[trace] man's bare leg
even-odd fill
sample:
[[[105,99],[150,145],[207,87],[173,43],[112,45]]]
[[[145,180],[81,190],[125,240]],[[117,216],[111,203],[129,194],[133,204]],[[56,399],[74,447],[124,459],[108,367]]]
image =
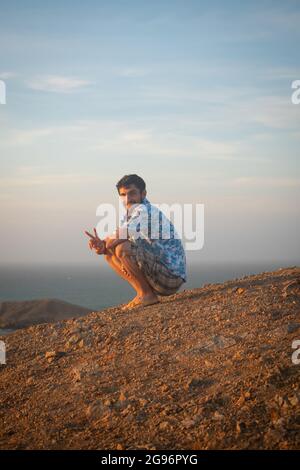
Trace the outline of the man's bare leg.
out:
[[[112,254],[106,255],[106,259],[112,267],[123,279],[127,280],[137,292],[136,296],[130,303],[126,305],[126,308],[142,303],[144,305],[150,305],[159,302],[157,295],[153,291],[146,278],[140,269],[132,255],[130,242],[124,242],[116,246],[113,251],[114,255]],[[124,275],[123,268],[127,274]]]
[[[134,281],[128,273],[125,274],[124,269],[118,258],[113,254],[109,254],[105,255],[106,260],[113,270],[121,277],[125,280],[138,292],[138,287]],[[140,298],[138,294],[135,297],[128,305],[132,306],[135,304],[140,303]]]
[[[137,286],[137,294],[140,298],[140,302],[145,305],[148,305],[159,302],[157,295],[153,291],[152,287],[148,283],[147,279],[141,270],[136,262],[135,258],[132,254],[131,245],[129,241],[127,241],[120,244],[115,247],[115,254],[128,274],[129,274],[136,284]]]

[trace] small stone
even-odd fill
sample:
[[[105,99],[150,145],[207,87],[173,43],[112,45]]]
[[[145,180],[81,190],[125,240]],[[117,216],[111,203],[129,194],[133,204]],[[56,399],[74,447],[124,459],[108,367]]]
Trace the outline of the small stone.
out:
[[[119,401],[126,401],[127,397],[126,396],[122,391],[119,396]]]
[[[64,352],[60,351],[48,351],[45,353],[45,357],[49,363],[53,362],[54,360],[59,358],[65,354]]]
[[[280,407],[283,405],[284,401],[284,399],[280,396],[276,396],[275,399]]]
[[[284,418],[280,418],[276,420],[273,420],[273,425],[278,428],[283,428],[285,424],[285,420]]]
[[[49,351],[45,353],[45,355],[46,359],[50,358],[55,357],[56,353],[56,351]]]
[[[245,403],[245,399],[244,395],[241,395],[239,399],[237,400],[236,405],[240,407],[241,406]]]
[[[237,288],[236,292],[239,294],[242,294],[245,290],[246,289],[239,287],[241,288]]]
[[[159,429],[161,430],[165,430],[169,427],[169,423],[166,421],[162,422],[159,424]]]
[[[82,378],[82,374],[81,370],[77,368],[73,368],[72,371],[73,378],[75,382],[80,382]]]
[[[112,411],[108,409],[103,407],[102,403],[99,401],[98,401],[94,403],[88,406],[87,405],[86,411],[85,413],[88,418],[98,418],[103,417],[104,412],[105,414],[105,416],[109,416],[111,412]]]
[[[299,328],[300,330],[300,323],[289,323],[287,327],[287,331],[289,334],[294,332],[298,330]]]
[[[295,395],[289,398],[289,400],[290,404],[294,407],[295,407],[299,404],[299,400],[297,396]]]
[[[195,421],[196,420],[187,418],[182,421],[182,425],[186,428],[188,429],[193,427],[195,425]]]
[[[208,361],[209,360],[204,360],[204,363],[206,367],[212,367],[213,366],[212,362]]]
[[[216,410],[213,416],[213,419],[216,420],[221,421],[225,419],[225,416],[220,413],[217,411]]]
[[[80,340],[80,336],[78,335],[72,335],[68,341],[68,343],[73,344],[75,344],[79,342]]]
[[[141,398],[140,397],[139,402],[142,407],[146,405],[148,402],[146,399]]]
[[[246,430],[246,426],[244,422],[237,422],[236,424],[236,428],[237,434],[240,434]]]
[[[119,450],[124,450],[125,449],[123,445],[121,444],[117,444],[116,449]]]

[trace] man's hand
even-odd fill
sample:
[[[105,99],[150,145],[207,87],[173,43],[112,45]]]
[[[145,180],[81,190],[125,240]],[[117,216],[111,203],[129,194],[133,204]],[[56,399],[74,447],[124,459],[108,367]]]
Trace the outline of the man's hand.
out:
[[[89,236],[90,237],[89,244],[90,249],[93,250],[93,248],[98,255],[104,254],[107,252],[106,248],[106,244],[104,240],[101,240],[98,236],[95,228],[93,229],[95,235],[90,234],[89,232],[85,231],[85,234]]]

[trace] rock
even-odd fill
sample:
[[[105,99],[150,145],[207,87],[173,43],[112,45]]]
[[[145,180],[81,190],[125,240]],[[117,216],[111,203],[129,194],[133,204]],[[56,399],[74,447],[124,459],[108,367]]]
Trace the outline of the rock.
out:
[[[187,429],[189,429],[195,426],[196,422],[196,420],[188,418],[187,418],[183,420],[181,424]]]
[[[244,422],[237,422],[236,425],[236,431],[238,435],[245,431],[246,430],[246,426]]]
[[[111,410],[106,406],[99,400],[98,400],[93,403],[87,406],[86,411],[86,416],[93,419],[104,418],[102,417],[108,418],[111,414]]]
[[[299,400],[297,396],[295,395],[294,395],[288,399],[290,403],[293,407],[295,407],[299,405]]]
[[[119,401],[126,401],[127,399],[126,395],[124,394],[126,393],[121,392],[119,396]]]
[[[289,334],[294,332],[300,329],[300,323],[289,323],[287,327],[287,331]]]
[[[104,402],[104,405],[107,407],[111,407],[113,404],[112,400],[108,399],[107,398]]]
[[[77,346],[80,341],[80,336],[78,335],[73,335],[66,343],[66,349],[71,349],[75,346]]]
[[[195,377],[188,381],[185,388],[191,390],[197,388],[204,388],[208,387],[213,384],[213,380],[212,379],[208,379]]]
[[[56,353],[57,355],[56,351],[49,351],[45,353],[45,356],[48,360],[48,358],[55,357]]]
[[[162,421],[164,422],[159,423],[159,429],[161,430],[165,430],[169,428],[170,426],[170,424],[166,421]]]
[[[239,295],[240,294],[244,293],[245,289],[240,287],[236,289],[236,291]]]
[[[225,416],[217,411],[215,411],[213,417],[214,420],[221,421],[225,419]]]
[[[148,402],[146,399],[140,398],[139,400],[140,406],[144,407]]]
[[[245,396],[243,395],[241,395],[239,399],[236,402],[236,406],[239,407],[243,406],[245,402]]]
[[[45,357],[49,363],[53,362],[54,360],[58,359],[66,354],[62,351],[49,351],[45,353]]]
[[[72,373],[73,379],[75,382],[80,382],[82,378],[82,372],[79,368],[75,367],[72,369]]]

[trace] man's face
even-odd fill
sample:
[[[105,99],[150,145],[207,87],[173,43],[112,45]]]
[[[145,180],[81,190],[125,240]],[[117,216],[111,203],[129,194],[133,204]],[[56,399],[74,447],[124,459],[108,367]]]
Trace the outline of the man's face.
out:
[[[119,195],[121,199],[124,206],[128,209],[134,204],[140,204],[143,199],[146,195],[146,191],[139,192],[141,191],[133,184],[132,184],[127,187],[121,187],[119,190]]]

